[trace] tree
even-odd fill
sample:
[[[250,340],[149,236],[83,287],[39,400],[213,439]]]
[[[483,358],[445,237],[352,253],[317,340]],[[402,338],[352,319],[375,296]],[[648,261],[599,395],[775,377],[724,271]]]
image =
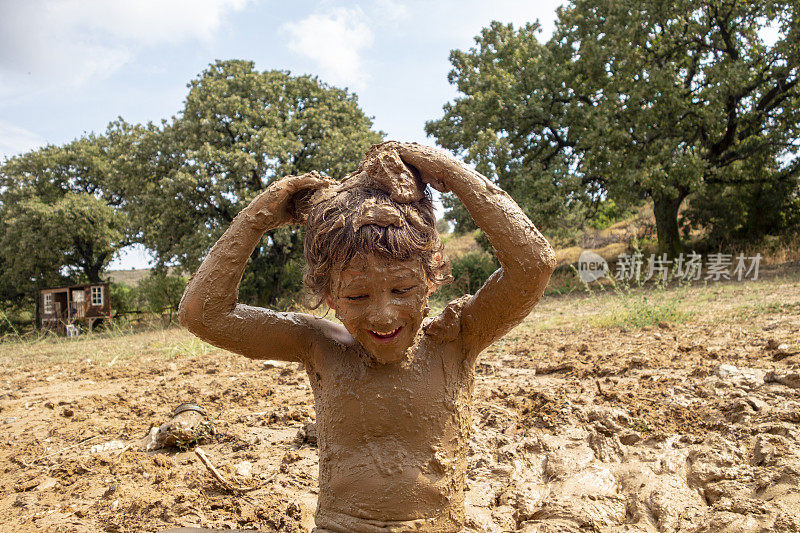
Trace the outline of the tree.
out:
[[[89,282],[96,283],[101,281],[100,276],[125,238],[124,231],[125,217],[99,199],[86,194],[68,193],[54,203],[48,204],[37,198],[4,207],[3,235],[0,239],[0,254],[3,267],[2,284],[11,295],[24,293],[50,285],[77,280],[81,274]]]
[[[462,95],[444,106],[444,118],[426,123],[426,132],[436,138],[438,144],[457,153],[513,196],[533,221],[552,236],[566,236],[581,222],[590,195],[574,170],[576,155],[569,149],[568,128],[561,124],[567,105],[552,96],[560,90],[560,82],[552,74],[551,51],[536,40],[539,24],[529,24],[517,32],[511,26],[493,22],[476,40],[477,46],[466,52],[455,50],[449,55],[453,68],[448,77]],[[456,199],[450,195],[443,199],[447,219],[455,221],[457,231],[474,230],[470,217]]]
[[[557,183],[565,173],[576,176],[594,199],[609,197],[621,203],[644,197],[653,199],[660,251],[675,253],[680,249],[677,214],[686,197],[714,185],[786,184],[783,190],[796,190],[800,165],[797,153],[800,128],[798,65],[800,61],[800,13],[796,1],[682,0],[677,2],[575,0],[560,11],[552,40],[541,46],[535,39],[535,24],[517,30],[494,22],[476,40],[478,46],[467,52],[453,52],[450,78],[464,95],[445,108],[445,117],[427,126],[445,148],[475,151],[474,160],[489,160],[500,180],[520,167],[530,187],[541,183],[540,171]],[[778,35],[774,43],[766,43],[763,35],[768,25]],[[570,187],[562,195],[575,195]]]
[[[128,219],[120,210],[109,204],[104,187],[104,180],[108,172],[107,144],[103,138],[91,135],[62,146],[48,146],[7,160],[0,168],[0,283],[0,294],[3,298],[18,299],[36,289],[51,285],[76,281],[81,277],[90,282],[99,282],[102,273],[117,250],[129,243]]]
[[[317,170],[338,178],[354,169],[368,147],[382,140],[382,133],[371,131],[372,121],[359,109],[355,95],[326,85],[311,76],[294,76],[282,71],[256,71],[252,62],[233,60],[214,63],[189,84],[190,89],[182,112],[170,121],[137,129],[121,121],[112,125],[107,135],[136,139],[128,153],[121,152],[116,167],[120,173],[116,182],[126,197],[136,199],[127,206],[135,224],[142,232],[142,242],[155,253],[160,265],[180,265],[188,271],[195,270],[206,253],[241,209],[274,180],[284,176]],[[242,299],[263,305],[276,302],[280,290],[296,290],[300,284],[299,276],[287,274],[299,260],[302,244],[300,232],[283,227],[264,238],[251,257],[251,264],[242,285]]]
[[[107,187],[116,145],[106,137],[93,134],[88,134],[62,146],[50,145],[10,158],[0,165],[0,183],[3,192],[0,196],[3,205],[8,205],[31,198],[36,198],[46,203],[53,203],[68,193],[83,193],[103,199],[107,205],[118,206],[123,201]]]

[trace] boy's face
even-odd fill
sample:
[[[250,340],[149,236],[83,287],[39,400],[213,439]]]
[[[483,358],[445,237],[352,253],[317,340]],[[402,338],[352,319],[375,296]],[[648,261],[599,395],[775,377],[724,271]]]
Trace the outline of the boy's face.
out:
[[[406,350],[412,343],[424,317],[429,288],[420,259],[399,261],[372,255],[358,255],[342,269],[334,272],[332,278],[332,294],[328,299],[329,306],[334,309],[347,330],[379,363],[386,364],[402,360]]]

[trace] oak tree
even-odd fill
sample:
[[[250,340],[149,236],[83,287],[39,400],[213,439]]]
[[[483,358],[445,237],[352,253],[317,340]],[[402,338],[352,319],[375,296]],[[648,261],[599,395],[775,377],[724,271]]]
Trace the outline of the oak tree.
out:
[[[50,145],[7,159],[0,167],[0,294],[5,299],[19,299],[42,287],[81,280],[101,282],[101,275],[117,251],[131,242],[127,216],[115,205],[120,199],[107,195],[104,181],[109,172],[108,144],[103,137],[89,135],[61,146]]]
[[[127,208],[147,247],[154,252],[160,265],[180,265],[187,271],[194,271],[206,253],[242,208],[273,181],[284,176],[317,170],[338,178],[355,168],[369,146],[381,141],[383,134],[372,130],[372,122],[359,107],[356,96],[348,91],[329,86],[310,76],[293,76],[283,71],[257,71],[251,61],[229,60],[214,63],[192,81],[182,111],[169,121],[138,128],[120,121],[112,125],[108,134],[136,140],[127,154],[122,154],[116,165],[121,177],[115,181],[129,200]],[[241,295],[244,300],[260,304],[273,304],[284,294],[298,289],[300,282],[302,243],[300,232],[295,228],[283,228],[267,234],[253,253],[242,284]]]
[[[677,213],[690,193],[704,194],[716,184],[734,187],[756,183],[770,184],[783,191],[796,191],[800,165],[797,150],[800,137],[800,91],[798,84],[800,57],[800,4],[792,0],[758,0],[747,2],[728,0],[682,0],[671,2],[620,0],[574,0],[559,10],[555,33],[547,43],[538,43],[535,24],[520,28],[494,23],[476,38],[477,46],[466,52],[453,51],[450,79],[463,94],[445,108],[444,117],[426,126],[444,147],[465,151],[496,179],[524,183],[519,199],[533,212],[541,208],[536,195],[551,190],[541,184],[551,184],[567,202],[576,197],[575,185],[567,176],[580,179],[581,191],[596,199],[608,197],[622,202],[645,197],[653,200],[660,251],[675,253],[681,248]]]

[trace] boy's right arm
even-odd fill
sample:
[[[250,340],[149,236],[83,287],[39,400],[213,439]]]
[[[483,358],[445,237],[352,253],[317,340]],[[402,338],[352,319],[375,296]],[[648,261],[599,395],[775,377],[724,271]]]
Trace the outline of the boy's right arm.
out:
[[[395,143],[400,157],[421,172],[423,180],[442,192],[453,191],[462,202],[475,222],[483,231],[491,243],[501,266],[470,299],[463,303],[460,312],[460,327],[461,337],[470,356],[475,357],[485,348],[523,320],[541,298],[556,264],[554,250],[509,194],[482,175],[444,152],[412,143]]]
[[[300,176],[290,176],[272,184],[269,188],[255,199],[236,217],[222,237],[218,240],[188,284],[179,307],[179,319],[181,324],[202,339],[218,347],[256,359],[272,359],[298,361],[310,350],[317,333],[324,328],[322,319],[293,313],[282,313],[238,303],[238,288],[248,259],[265,231],[291,223],[300,224],[305,221],[291,209],[298,195],[329,186],[334,182],[314,172]]]

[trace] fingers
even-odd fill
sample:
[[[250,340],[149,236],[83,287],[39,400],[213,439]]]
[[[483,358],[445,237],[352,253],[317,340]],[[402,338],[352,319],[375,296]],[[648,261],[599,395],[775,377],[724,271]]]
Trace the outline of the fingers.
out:
[[[420,173],[422,181],[430,185],[436,190],[442,193],[451,191],[445,184],[443,180],[443,172],[445,167],[442,162],[447,161],[447,155],[437,149],[413,143],[409,143],[393,142],[391,146],[395,149],[405,163],[412,166],[417,169]]]
[[[435,171],[445,163],[452,159],[449,155],[442,151],[431,147],[420,145],[416,143],[397,143],[396,150],[403,161],[414,166],[424,174],[429,174]]]
[[[392,146],[398,153],[403,160],[415,166],[423,159],[426,147],[413,143],[392,142]]]
[[[316,171],[313,171],[303,176],[307,177],[307,182],[305,183],[308,188],[312,188],[316,189],[321,188],[338,185],[337,181],[322,174]]]
[[[290,180],[289,184],[289,190],[293,193],[308,189],[315,190],[332,186],[339,184],[334,180],[327,177],[316,171],[313,171],[299,176],[290,176],[284,179]]]
[[[316,171],[313,171],[300,176],[292,177],[291,186],[288,202],[288,210],[291,222],[294,224],[305,224],[312,205],[311,200],[316,191],[322,189],[338,185],[337,181],[327,177]]]

